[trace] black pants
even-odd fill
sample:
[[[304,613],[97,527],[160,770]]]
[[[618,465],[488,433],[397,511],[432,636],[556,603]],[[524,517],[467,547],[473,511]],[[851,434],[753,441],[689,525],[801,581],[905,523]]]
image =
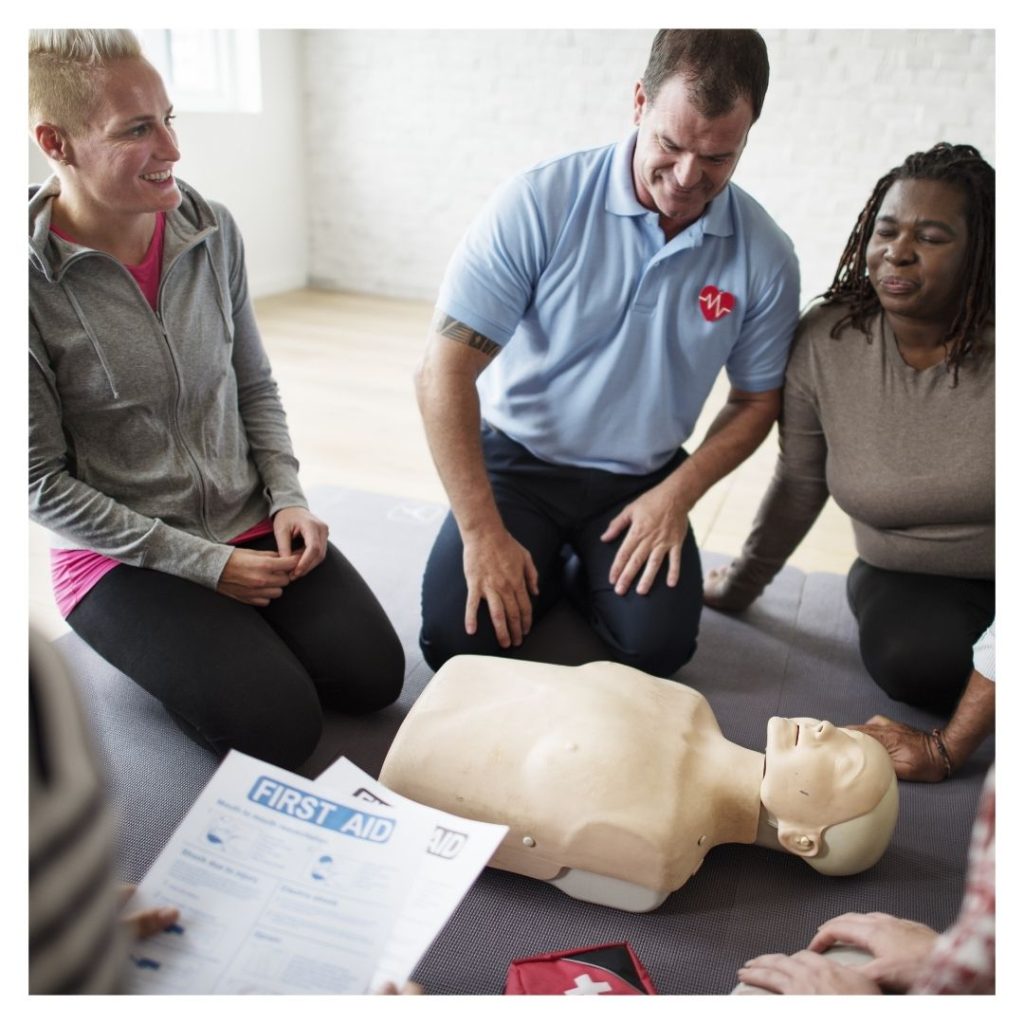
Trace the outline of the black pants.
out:
[[[860,649],[865,666],[876,683],[893,699],[946,715],[954,709],[973,670],[973,645],[993,620],[995,612],[995,581],[882,570],[857,559],[848,574],[847,593],[851,609],[858,622]]]
[[[571,587],[591,625],[620,662],[656,675],[670,676],[695,653],[702,599],[702,576],[699,552],[691,529],[682,548],[680,580],[674,588],[666,586],[667,559],[648,595],[636,595],[635,581],[626,595],[617,595],[607,578],[622,536],[606,543],[599,539],[611,520],[626,504],[664,479],[688,456],[682,451],[656,472],[635,477],[543,462],[501,432],[485,425],[483,433],[484,456],[496,502],[508,532],[530,552],[539,575],[539,596],[531,598],[535,623],[571,588],[566,569],[576,575]],[[464,624],[467,589],[463,569],[463,544],[451,513],[443,523],[428,560],[423,582],[421,647],[428,664],[435,669],[456,654],[504,655],[482,601],[476,635],[466,635]]]
[[[245,605],[200,585],[166,573],[121,565],[107,573],[69,614],[67,622],[95,651],[161,701],[186,733],[221,756],[232,748],[286,768],[296,768],[311,754],[322,732],[323,708],[357,714],[380,709],[397,699],[404,679],[404,655],[395,631],[365,581],[332,544],[322,564],[285,588],[282,596],[263,608]],[[245,547],[275,551],[274,537],[268,535],[246,543]]]

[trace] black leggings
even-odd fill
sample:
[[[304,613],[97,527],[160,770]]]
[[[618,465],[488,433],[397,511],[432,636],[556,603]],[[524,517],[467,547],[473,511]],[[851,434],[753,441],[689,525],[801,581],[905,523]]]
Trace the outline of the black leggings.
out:
[[[675,588],[666,585],[667,558],[647,595],[637,595],[634,581],[627,595],[617,595],[607,578],[621,538],[608,543],[599,539],[609,523],[626,504],[661,481],[687,457],[682,450],[660,469],[644,476],[627,476],[598,470],[546,463],[499,431],[485,425],[482,442],[490,481],[504,524],[512,536],[530,552],[539,575],[539,597],[531,598],[535,623],[564,595],[578,599],[592,628],[610,648],[616,661],[656,675],[670,676],[695,653],[702,602],[702,574],[698,549],[691,528],[682,547],[680,579]],[[429,665],[435,670],[456,654],[508,655],[511,651],[501,648],[482,601],[476,634],[466,635],[464,623],[467,589],[463,569],[463,544],[454,518],[449,513],[431,550],[423,580],[421,648]]]
[[[311,754],[321,735],[324,709],[357,714],[378,710],[398,698],[404,678],[404,655],[398,638],[378,601],[358,573],[332,544],[322,564],[286,587],[282,595],[264,608],[246,605],[200,585],[166,573],[121,565],[107,573],[70,613],[66,621],[95,651],[161,701],[185,733],[221,756],[232,748],[286,768],[296,768]],[[273,535],[246,542],[248,548],[275,550]]]
[[[848,574],[847,593],[851,609],[858,622],[860,649],[865,666],[876,683],[893,699],[946,715],[954,709],[973,670],[973,645],[993,620],[995,612],[995,581],[882,570],[857,559]]]

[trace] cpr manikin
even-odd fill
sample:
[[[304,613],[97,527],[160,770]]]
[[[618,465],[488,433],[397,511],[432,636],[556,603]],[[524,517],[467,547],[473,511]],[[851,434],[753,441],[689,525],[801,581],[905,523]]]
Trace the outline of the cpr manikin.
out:
[[[693,689],[618,664],[601,662],[574,668],[480,656],[458,656],[447,662],[430,682],[400,727],[380,774],[383,784],[417,801],[474,819],[507,824],[510,830],[489,865],[548,881],[574,897],[632,911],[652,910],[693,875],[710,849],[721,843],[756,843],[797,854],[823,874],[851,874],[872,867],[887,847],[897,816],[896,780],[888,754],[874,738],[813,719],[769,719],[766,755],[725,740],[706,698]]]

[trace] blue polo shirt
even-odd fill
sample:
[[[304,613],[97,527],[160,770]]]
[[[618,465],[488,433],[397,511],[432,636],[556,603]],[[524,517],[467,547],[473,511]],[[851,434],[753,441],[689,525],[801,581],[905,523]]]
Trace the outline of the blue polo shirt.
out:
[[[630,474],[645,474],[663,465],[688,438],[723,365],[734,388],[754,392],[780,388],[798,315],[799,271],[792,243],[757,202],[732,183],[715,198],[700,219],[666,243],[655,213],[644,208],[635,196],[631,167],[636,133],[619,144],[570,154],[541,164],[511,180],[486,204],[449,261],[437,306],[503,347],[478,380],[482,417],[545,461]]]

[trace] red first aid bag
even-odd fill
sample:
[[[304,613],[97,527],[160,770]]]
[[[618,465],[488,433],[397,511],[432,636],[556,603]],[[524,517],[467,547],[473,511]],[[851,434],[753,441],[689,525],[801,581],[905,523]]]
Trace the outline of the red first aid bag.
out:
[[[634,995],[657,994],[647,972],[628,943],[616,943],[547,953],[513,961],[508,968],[504,995],[534,994],[543,995]]]

